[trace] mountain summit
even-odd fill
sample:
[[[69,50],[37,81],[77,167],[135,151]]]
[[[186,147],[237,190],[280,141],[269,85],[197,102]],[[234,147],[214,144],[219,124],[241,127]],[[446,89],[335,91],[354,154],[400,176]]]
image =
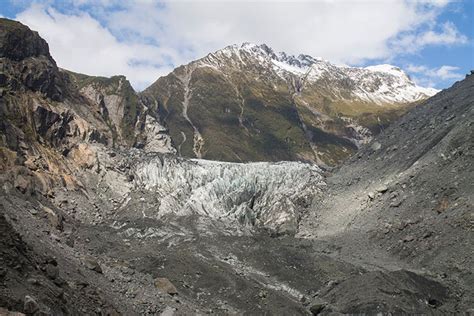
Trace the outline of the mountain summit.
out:
[[[350,100],[359,99],[380,104],[389,104],[414,102],[425,99],[437,93],[436,89],[417,86],[405,72],[398,67],[387,64],[376,65],[363,68],[336,65],[319,57],[315,58],[308,55],[301,54],[297,56],[289,55],[284,52],[276,52],[265,44],[258,45],[249,43],[244,43],[240,45],[232,45],[209,55],[203,59],[202,65],[218,66],[237,58],[245,64],[244,60],[250,58],[264,66],[270,67],[285,80],[290,75],[301,77],[308,84],[325,79],[334,81],[344,79],[352,82]]]
[[[383,65],[361,68],[335,65],[323,59],[304,55],[293,56],[282,52],[277,53],[265,44],[260,45],[245,43],[240,45],[231,45],[176,69],[168,75],[159,79],[142,93],[150,107],[155,107],[163,121],[169,127],[171,136],[181,155],[185,156],[230,161],[253,161],[304,160],[315,161],[321,164],[333,165],[346,158],[362,144],[367,142],[383,128],[413,105],[435,94],[437,90],[418,86],[399,68],[389,65]]]

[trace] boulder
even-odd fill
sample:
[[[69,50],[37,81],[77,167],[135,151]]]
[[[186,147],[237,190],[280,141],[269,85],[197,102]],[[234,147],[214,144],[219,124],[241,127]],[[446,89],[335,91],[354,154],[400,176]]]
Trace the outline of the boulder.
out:
[[[369,199],[372,200],[374,199],[376,195],[375,194],[374,192],[369,192],[368,195]]]
[[[389,188],[385,185],[382,185],[376,188],[377,193],[378,192],[381,193],[385,193],[388,189]]]
[[[376,142],[372,143],[371,148],[373,151],[377,151],[381,149],[382,146],[381,145],[379,142],[375,141]]]
[[[402,200],[395,200],[390,203],[390,207],[398,207],[402,204]]]
[[[30,181],[28,179],[21,175],[18,175],[15,180],[14,183],[15,188],[19,190],[22,194],[26,193],[30,185]]]
[[[39,310],[39,305],[36,300],[32,297],[28,295],[26,295],[24,299],[24,312],[27,314],[33,314]]]
[[[310,311],[312,315],[319,315],[325,308],[327,304],[321,300],[320,299],[316,299],[311,303],[310,307]]]
[[[172,295],[177,295],[178,293],[176,287],[166,278],[159,277],[154,280],[154,284],[156,288],[160,290],[160,292],[165,293]]]
[[[46,273],[49,278],[54,280],[55,279],[59,276],[59,271],[58,267],[52,264],[47,264],[45,269]]]
[[[101,267],[97,261],[96,260],[96,259],[90,256],[88,256],[83,258],[83,263],[85,266],[85,267],[98,273],[102,273],[102,271]]]
[[[43,210],[47,215],[48,220],[53,228],[57,229],[61,231],[63,230],[63,219],[62,215],[55,212],[50,208],[45,206],[42,206]]]

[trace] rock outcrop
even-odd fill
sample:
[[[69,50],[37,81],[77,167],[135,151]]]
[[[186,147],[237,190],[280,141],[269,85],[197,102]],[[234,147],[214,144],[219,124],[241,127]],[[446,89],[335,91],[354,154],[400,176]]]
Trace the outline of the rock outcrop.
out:
[[[109,127],[112,137],[112,141],[114,145],[122,145],[131,146],[144,149],[148,152],[174,153],[175,150],[167,133],[167,129],[159,123],[159,119],[154,112],[150,111],[143,103],[141,99],[135,92],[127,79],[123,76],[116,76],[109,78],[89,76],[67,71],[79,92],[98,110],[102,118]]]
[[[165,129],[150,115],[138,96],[124,77],[99,78],[76,74],[59,69],[49,52],[47,43],[36,33],[18,22],[0,18],[0,149],[2,178],[14,181],[24,191],[37,192],[46,196],[51,190],[54,183],[62,183],[70,189],[83,187],[75,175],[80,168],[94,166],[97,154],[96,149],[104,150],[114,147],[139,147],[152,152],[175,152]],[[103,146],[91,148],[90,144],[100,144]]]

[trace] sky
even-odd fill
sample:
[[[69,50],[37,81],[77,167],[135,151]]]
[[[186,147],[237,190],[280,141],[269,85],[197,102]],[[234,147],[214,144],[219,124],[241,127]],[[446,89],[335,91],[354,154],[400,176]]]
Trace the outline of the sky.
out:
[[[384,63],[396,65],[406,71],[418,85],[440,89],[448,87],[465,76],[474,66],[474,1],[425,0],[279,0],[106,0],[0,0],[0,16],[18,20],[38,32],[49,43],[51,54],[61,68],[91,75],[110,76],[121,74],[127,76],[136,90],[143,90],[159,77],[167,74],[176,67],[202,57],[209,53],[233,44],[248,42],[259,44],[265,43],[276,51],[321,57],[334,63],[362,67]]]

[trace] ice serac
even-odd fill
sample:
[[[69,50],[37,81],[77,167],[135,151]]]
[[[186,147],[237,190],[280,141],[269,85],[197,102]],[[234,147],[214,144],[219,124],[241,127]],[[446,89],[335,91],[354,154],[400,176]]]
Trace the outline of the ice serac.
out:
[[[232,45],[176,69],[168,75],[160,78],[142,93],[143,97],[157,104],[156,110],[169,128],[171,137],[176,144],[180,144],[180,153],[185,157],[237,162],[295,160],[311,161],[327,165],[336,165],[345,159],[409,109],[438,91],[418,86],[400,68],[390,65],[380,65],[363,68],[332,64],[326,60],[305,55],[295,56],[275,51],[266,45],[245,44]]]
[[[325,185],[321,175],[322,171],[316,165],[298,162],[258,163],[232,163],[194,159],[190,160],[167,156],[156,156],[139,163],[136,167],[135,172],[136,186],[152,192],[159,198],[160,204],[152,211],[151,216],[160,219],[167,215],[176,216],[184,216],[197,215],[213,221],[221,221],[232,225],[238,230],[252,230],[256,228],[263,228],[279,233],[292,233],[296,230],[300,212],[309,205],[311,197],[318,192],[320,187]]]

